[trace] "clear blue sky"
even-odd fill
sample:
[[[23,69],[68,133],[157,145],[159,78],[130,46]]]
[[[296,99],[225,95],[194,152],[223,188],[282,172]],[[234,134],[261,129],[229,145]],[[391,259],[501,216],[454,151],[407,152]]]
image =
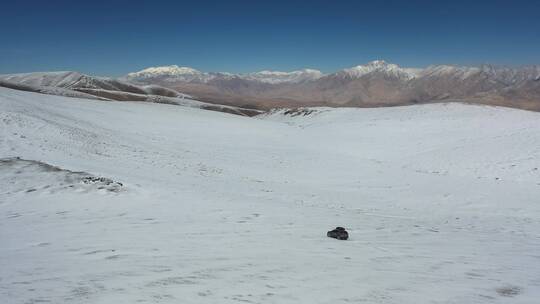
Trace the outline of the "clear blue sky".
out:
[[[471,0],[463,1],[337,1],[328,0],[218,1],[61,1],[4,1],[0,7],[0,73],[60,70],[75,70],[96,75],[118,76],[150,66],[178,64],[208,71],[248,72],[265,69],[289,70],[307,67],[316,68],[328,72],[378,59],[382,59],[405,66],[422,66],[445,63],[476,65],[483,63],[509,65],[540,64],[540,1],[475,1]]]

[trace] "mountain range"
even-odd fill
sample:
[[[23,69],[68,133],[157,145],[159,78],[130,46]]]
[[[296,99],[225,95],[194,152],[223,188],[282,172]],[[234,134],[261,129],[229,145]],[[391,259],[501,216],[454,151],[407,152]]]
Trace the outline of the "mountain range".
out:
[[[540,111],[540,66],[529,66],[514,68],[485,65],[474,67],[447,65],[436,65],[425,68],[405,68],[380,60],[327,74],[313,69],[307,69],[289,72],[265,71],[246,74],[236,74],[217,72],[202,72],[192,68],[175,66],[153,67],[126,75],[123,79],[134,83],[159,85],[192,95],[203,101],[265,110],[276,107],[329,106],[371,107],[401,105],[447,101],[458,101],[507,106]]]
[[[313,106],[348,107],[370,107],[393,106],[439,102],[463,102],[503,106],[540,111],[540,66],[527,66],[515,68],[487,65],[473,67],[449,65],[435,65],[424,68],[405,68],[380,60],[326,74],[314,69],[306,69],[289,72],[269,71],[241,74],[218,72],[204,72],[188,67],[171,66],[153,67],[131,73],[117,79],[91,76],[75,72],[42,72],[19,74],[0,75],[0,86],[55,95],[122,101],[144,101],[187,105],[244,115],[255,115],[263,111],[279,107],[291,108]]]

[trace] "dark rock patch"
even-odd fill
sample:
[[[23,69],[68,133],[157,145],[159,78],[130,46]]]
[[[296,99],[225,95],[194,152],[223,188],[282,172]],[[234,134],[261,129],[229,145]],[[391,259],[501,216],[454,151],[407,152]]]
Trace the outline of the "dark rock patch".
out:
[[[349,236],[347,231],[342,227],[336,227],[336,228],[332,230],[327,232],[327,237],[336,238],[334,239],[343,240],[347,240]]]

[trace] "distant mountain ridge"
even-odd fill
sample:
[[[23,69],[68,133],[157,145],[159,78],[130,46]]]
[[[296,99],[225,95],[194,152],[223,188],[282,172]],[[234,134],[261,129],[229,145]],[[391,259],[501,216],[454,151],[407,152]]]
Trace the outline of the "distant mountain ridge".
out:
[[[296,83],[317,80],[326,76],[339,76],[353,78],[360,78],[366,75],[377,73],[392,77],[401,78],[409,80],[429,76],[436,76],[451,75],[465,79],[475,74],[484,73],[498,80],[504,80],[509,84],[513,82],[534,79],[540,79],[540,66],[532,65],[519,68],[513,68],[485,64],[477,67],[450,65],[433,65],[426,68],[403,68],[395,64],[388,63],[383,60],[376,60],[366,64],[344,69],[331,74],[324,74],[320,71],[315,69],[305,69],[288,72],[266,70],[258,72],[243,74],[236,74],[224,72],[204,72],[188,67],[180,67],[176,65],[146,68],[140,71],[127,74],[123,79],[138,81],[146,79],[157,79],[173,81],[180,80],[191,82],[208,82],[217,78],[230,79],[234,78],[272,83]]]
[[[125,80],[131,80],[140,81],[156,79],[168,81],[175,81],[198,82],[206,83],[212,80],[219,79],[232,79],[237,78],[275,84],[288,82],[293,83],[297,83],[321,78],[324,74],[318,70],[310,69],[305,69],[291,72],[269,71],[268,70],[246,74],[234,74],[222,72],[202,72],[189,67],[180,67],[176,65],[170,65],[172,66],[150,67],[140,71],[127,74]]]
[[[266,70],[247,74],[236,74],[221,72],[204,72],[188,67],[172,66],[152,67],[116,79],[90,76],[75,72],[41,72],[21,74],[0,75],[0,86],[55,95],[106,100],[146,101],[177,104],[185,103],[184,98],[193,98],[205,104],[207,108],[224,109],[247,115],[254,115],[261,111],[276,108],[290,108],[314,106],[347,107],[375,107],[453,101],[503,106],[540,111],[540,66],[533,65],[515,68],[486,65],[474,67],[447,65],[435,65],[424,68],[405,68],[380,60],[326,74],[314,69],[305,69],[288,72]]]
[[[474,67],[447,65],[435,65],[424,68],[403,68],[398,65],[379,60],[328,74],[312,69],[307,69],[289,72],[267,71],[245,74],[235,74],[219,72],[202,72],[191,68],[174,66],[148,68],[144,70],[126,75],[124,79],[133,83],[156,84],[196,96],[203,101],[264,109],[279,107],[319,106],[318,105],[364,107],[401,105],[452,100],[507,106],[540,111],[540,96],[539,92],[540,66],[529,66],[514,68],[485,65]]]

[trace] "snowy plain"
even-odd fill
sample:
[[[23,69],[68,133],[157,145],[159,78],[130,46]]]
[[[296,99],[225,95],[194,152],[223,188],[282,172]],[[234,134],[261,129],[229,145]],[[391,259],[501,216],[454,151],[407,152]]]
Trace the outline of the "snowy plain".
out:
[[[537,303],[540,296],[540,113],[503,108],[450,103],[374,109],[316,108],[308,115],[279,111],[252,118],[173,105],[132,102],[109,102],[44,95],[0,88],[0,203],[0,303],[454,303]],[[326,238],[326,231],[341,225],[350,231],[350,240],[342,241]],[[121,184],[121,188],[83,182],[85,177],[103,177]]]

